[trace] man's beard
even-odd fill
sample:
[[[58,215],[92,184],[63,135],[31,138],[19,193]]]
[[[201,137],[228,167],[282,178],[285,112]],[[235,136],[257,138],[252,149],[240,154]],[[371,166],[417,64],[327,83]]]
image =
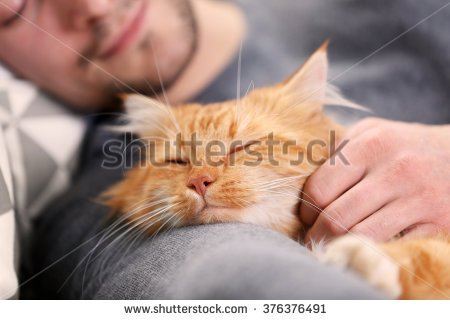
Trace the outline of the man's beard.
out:
[[[171,0],[171,2],[178,15],[181,20],[187,35],[186,39],[190,40],[188,52],[183,60],[169,78],[163,79],[157,64],[156,57],[154,57],[158,75],[158,80],[156,83],[147,79],[143,79],[127,83],[113,83],[108,94],[115,96],[119,93],[137,93],[149,96],[156,96],[165,93],[178,79],[189,65],[193,58],[197,49],[198,43],[198,30],[196,18],[190,0]],[[144,45],[150,46],[152,52],[155,52],[151,40],[152,35],[149,35],[148,39]]]

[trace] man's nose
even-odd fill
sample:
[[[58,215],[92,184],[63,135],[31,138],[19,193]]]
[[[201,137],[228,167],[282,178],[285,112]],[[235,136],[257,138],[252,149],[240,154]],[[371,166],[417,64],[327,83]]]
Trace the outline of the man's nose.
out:
[[[86,29],[90,28],[101,20],[105,17],[109,15],[111,11],[114,4],[115,0],[72,0],[72,6],[69,19],[72,26],[77,29]]]
[[[196,190],[196,191],[199,195],[204,196],[206,192],[208,186],[216,180],[209,174],[207,173],[203,173],[198,175],[193,175],[188,179],[187,183],[187,187],[191,188]]]

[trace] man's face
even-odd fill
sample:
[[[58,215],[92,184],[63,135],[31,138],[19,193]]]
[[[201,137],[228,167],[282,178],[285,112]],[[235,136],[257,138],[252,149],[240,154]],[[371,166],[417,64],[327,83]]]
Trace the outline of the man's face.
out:
[[[113,93],[136,90],[145,94],[153,94],[152,89],[158,92],[163,85],[168,86],[174,81],[191,59],[196,46],[196,26],[189,0],[0,0],[0,60],[19,75],[31,80],[54,95],[80,108],[90,109],[103,107],[112,101]],[[13,12],[19,12],[19,16]]]

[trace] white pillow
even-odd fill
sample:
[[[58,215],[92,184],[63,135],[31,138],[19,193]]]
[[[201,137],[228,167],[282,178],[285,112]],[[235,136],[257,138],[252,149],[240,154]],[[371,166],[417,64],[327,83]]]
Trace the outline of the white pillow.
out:
[[[65,190],[69,185],[73,171],[76,167],[80,147],[86,128],[86,120],[69,111],[38,89],[30,82],[17,78],[10,72],[0,65],[0,142],[0,154],[3,159],[1,170],[6,185],[10,185],[9,197],[14,206],[10,209],[6,200],[5,191],[0,198],[5,212],[0,214],[0,298],[7,298],[6,293],[11,291],[16,283],[13,272],[14,258],[14,249],[27,244],[27,239],[32,227],[32,221],[52,199]],[[14,244],[14,238],[20,238],[20,245]],[[13,236],[17,230],[17,237]]]
[[[11,298],[16,294],[18,285],[17,277],[15,271],[14,247],[15,237],[15,219],[13,207],[12,190],[12,180],[3,132],[0,129],[0,298]]]

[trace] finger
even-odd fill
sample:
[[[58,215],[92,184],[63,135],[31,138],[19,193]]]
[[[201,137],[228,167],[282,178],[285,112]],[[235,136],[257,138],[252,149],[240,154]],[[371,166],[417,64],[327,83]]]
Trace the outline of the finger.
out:
[[[313,239],[322,238],[330,238],[345,234],[349,230],[357,224],[361,222],[375,212],[396,199],[396,194],[386,189],[380,189],[376,192],[372,192],[382,184],[378,178],[371,178],[370,176],[365,178],[345,193],[335,201],[330,204],[319,216],[317,220],[309,232],[308,236]]]
[[[378,242],[382,242],[390,240],[409,227],[417,223],[418,215],[412,214],[409,206],[405,206],[404,202],[400,201],[396,201],[388,204],[352,228],[351,228],[349,232],[357,234],[363,235]]]
[[[302,192],[302,200],[300,207],[300,219],[305,225],[310,226],[314,224],[320,212],[320,209],[323,209],[362,179],[365,172],[365,165],[352,165],[349,155],[347,162],[342,162],[340,157],[327,160],[306,182]]]
[[[404,231],[403,239],[411,239],[424,237],[435,236],[442,233],[443,232],[441,227],[434,224],[428,223],[424,223],[426,224],[421,224],[411,227]]]
[[[302,201],[299,214],[301,220],[307,226],[313,225],[322,209],[327,206],[355,184],[363,177],[373,159],[369,158],[365,155],[366,141],[362,138],[357,137],[363,133],[367,133],[384,121],[376,118],[369,118],[360,122],[349,129],[332,157],[323,165],[307,180],[302,193]]]

